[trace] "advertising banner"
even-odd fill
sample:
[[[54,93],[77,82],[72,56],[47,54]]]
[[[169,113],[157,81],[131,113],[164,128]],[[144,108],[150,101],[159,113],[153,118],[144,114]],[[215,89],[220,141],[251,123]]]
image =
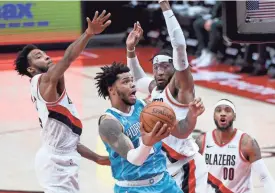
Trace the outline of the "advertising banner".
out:
[[[81,33],[81,11],[80,1],[10,1],[0,1],[0,44],[3,45],[30,44],[29,43],[37,44],[44,43],[50,43],[69,42],[75,40]]]

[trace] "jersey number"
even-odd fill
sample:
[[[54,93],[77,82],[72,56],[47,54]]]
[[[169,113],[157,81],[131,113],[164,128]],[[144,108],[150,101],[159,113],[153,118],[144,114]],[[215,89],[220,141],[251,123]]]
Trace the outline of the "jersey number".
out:
[[[153,102],[158,101],[163,102],[163,98],[158,98],[160,99],[153,99]]]
[[[224,180],[228,180],[227,179],[231,181],[234,179],[234,168],[230,168],[224,167],[223,170],[223,174]]]

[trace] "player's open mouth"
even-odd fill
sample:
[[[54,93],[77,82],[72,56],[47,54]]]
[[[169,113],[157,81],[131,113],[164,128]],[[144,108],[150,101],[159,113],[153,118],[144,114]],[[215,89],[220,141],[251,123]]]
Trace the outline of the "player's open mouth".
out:
[[[225,118],[221,118],[220,121],[221,124],[226,124],[226,119]]]
[[[136,99],[136,91],[134,91],[130,93],[130,98]]]

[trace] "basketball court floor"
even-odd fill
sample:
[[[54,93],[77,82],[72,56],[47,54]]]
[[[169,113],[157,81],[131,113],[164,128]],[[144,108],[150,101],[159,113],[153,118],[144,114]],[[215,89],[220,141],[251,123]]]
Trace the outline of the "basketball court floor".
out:
[[[1,157],[0,166],[0,189],[5,190],[29,191],[36,192],[42,190],[36,180],[34,168],[34,160],[35,154],[40,145],[40,130],[39,123],[36,111],[30,97],[29,79],[25,77],[19,77],[13,69],[12,64],[15,54],[0,55],[0,140],[0,153]],[[275,178],[275,133],[274,129],[275,121],[274,117],[275,113],[275,102],[274,98],[275,94],[275,83],[265,77],[253,78],[243,75],[236,75],[231,72],[231,68],[225,65],[221,65],[207,69],[198,69],[194,70],[194,78],[196,82],[196,95],[201,97],[206,107],[206,111],[199,119],[196,128],[202,131],[209,131],[215,128],[213,117],[213,106],[219,99],[226,98],[231,100],[235,103],[237,110],[237,119],[234,126],[248,133],[256,138],[261,147],[264,160],[273,177]],[[101,65],[109,64],[113,61],[126,61],[125,50],[118,48],[110,49],[92,49],[86,50],[65,74],[67,91],[70,97],[75,104],[81,116],[83,123],[83,133],[81,137],[81,142],[90,148],[100,154],[107,155],[103,145],[98,135],[97,121],[99,117],[110,105],[108,100],[104,100],[98,97],[93,78]],[[113,192],[113,186],[114,182],[111,176],[110,168],[106,166],[99,166],[92,162],[83,159],[81,163],[80,172],[80,184],[82,193],[109,193]],[[143,65],[148,65],[144,68],[150,72],[151,67],[148,61],[155,52],[155,48],[137,48],[140,61]],[[254,175],[254,193],[260,193],[264,191],[261,185]],[[47,53],[52,57],[54,61],[58,61],[64,52],[59,51]],[[137,93],[141,97],[147,96]]]

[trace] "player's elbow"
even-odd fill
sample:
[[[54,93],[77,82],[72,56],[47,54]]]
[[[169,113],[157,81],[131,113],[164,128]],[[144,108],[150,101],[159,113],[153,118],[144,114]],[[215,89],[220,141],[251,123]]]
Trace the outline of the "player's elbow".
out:
[[[186,50],[186,43],[185,38],[181,29],[180,28],[176,28],[173,32],[173,37],[171,38],[171,42],[174,49],[175,49],[179,52]]]

